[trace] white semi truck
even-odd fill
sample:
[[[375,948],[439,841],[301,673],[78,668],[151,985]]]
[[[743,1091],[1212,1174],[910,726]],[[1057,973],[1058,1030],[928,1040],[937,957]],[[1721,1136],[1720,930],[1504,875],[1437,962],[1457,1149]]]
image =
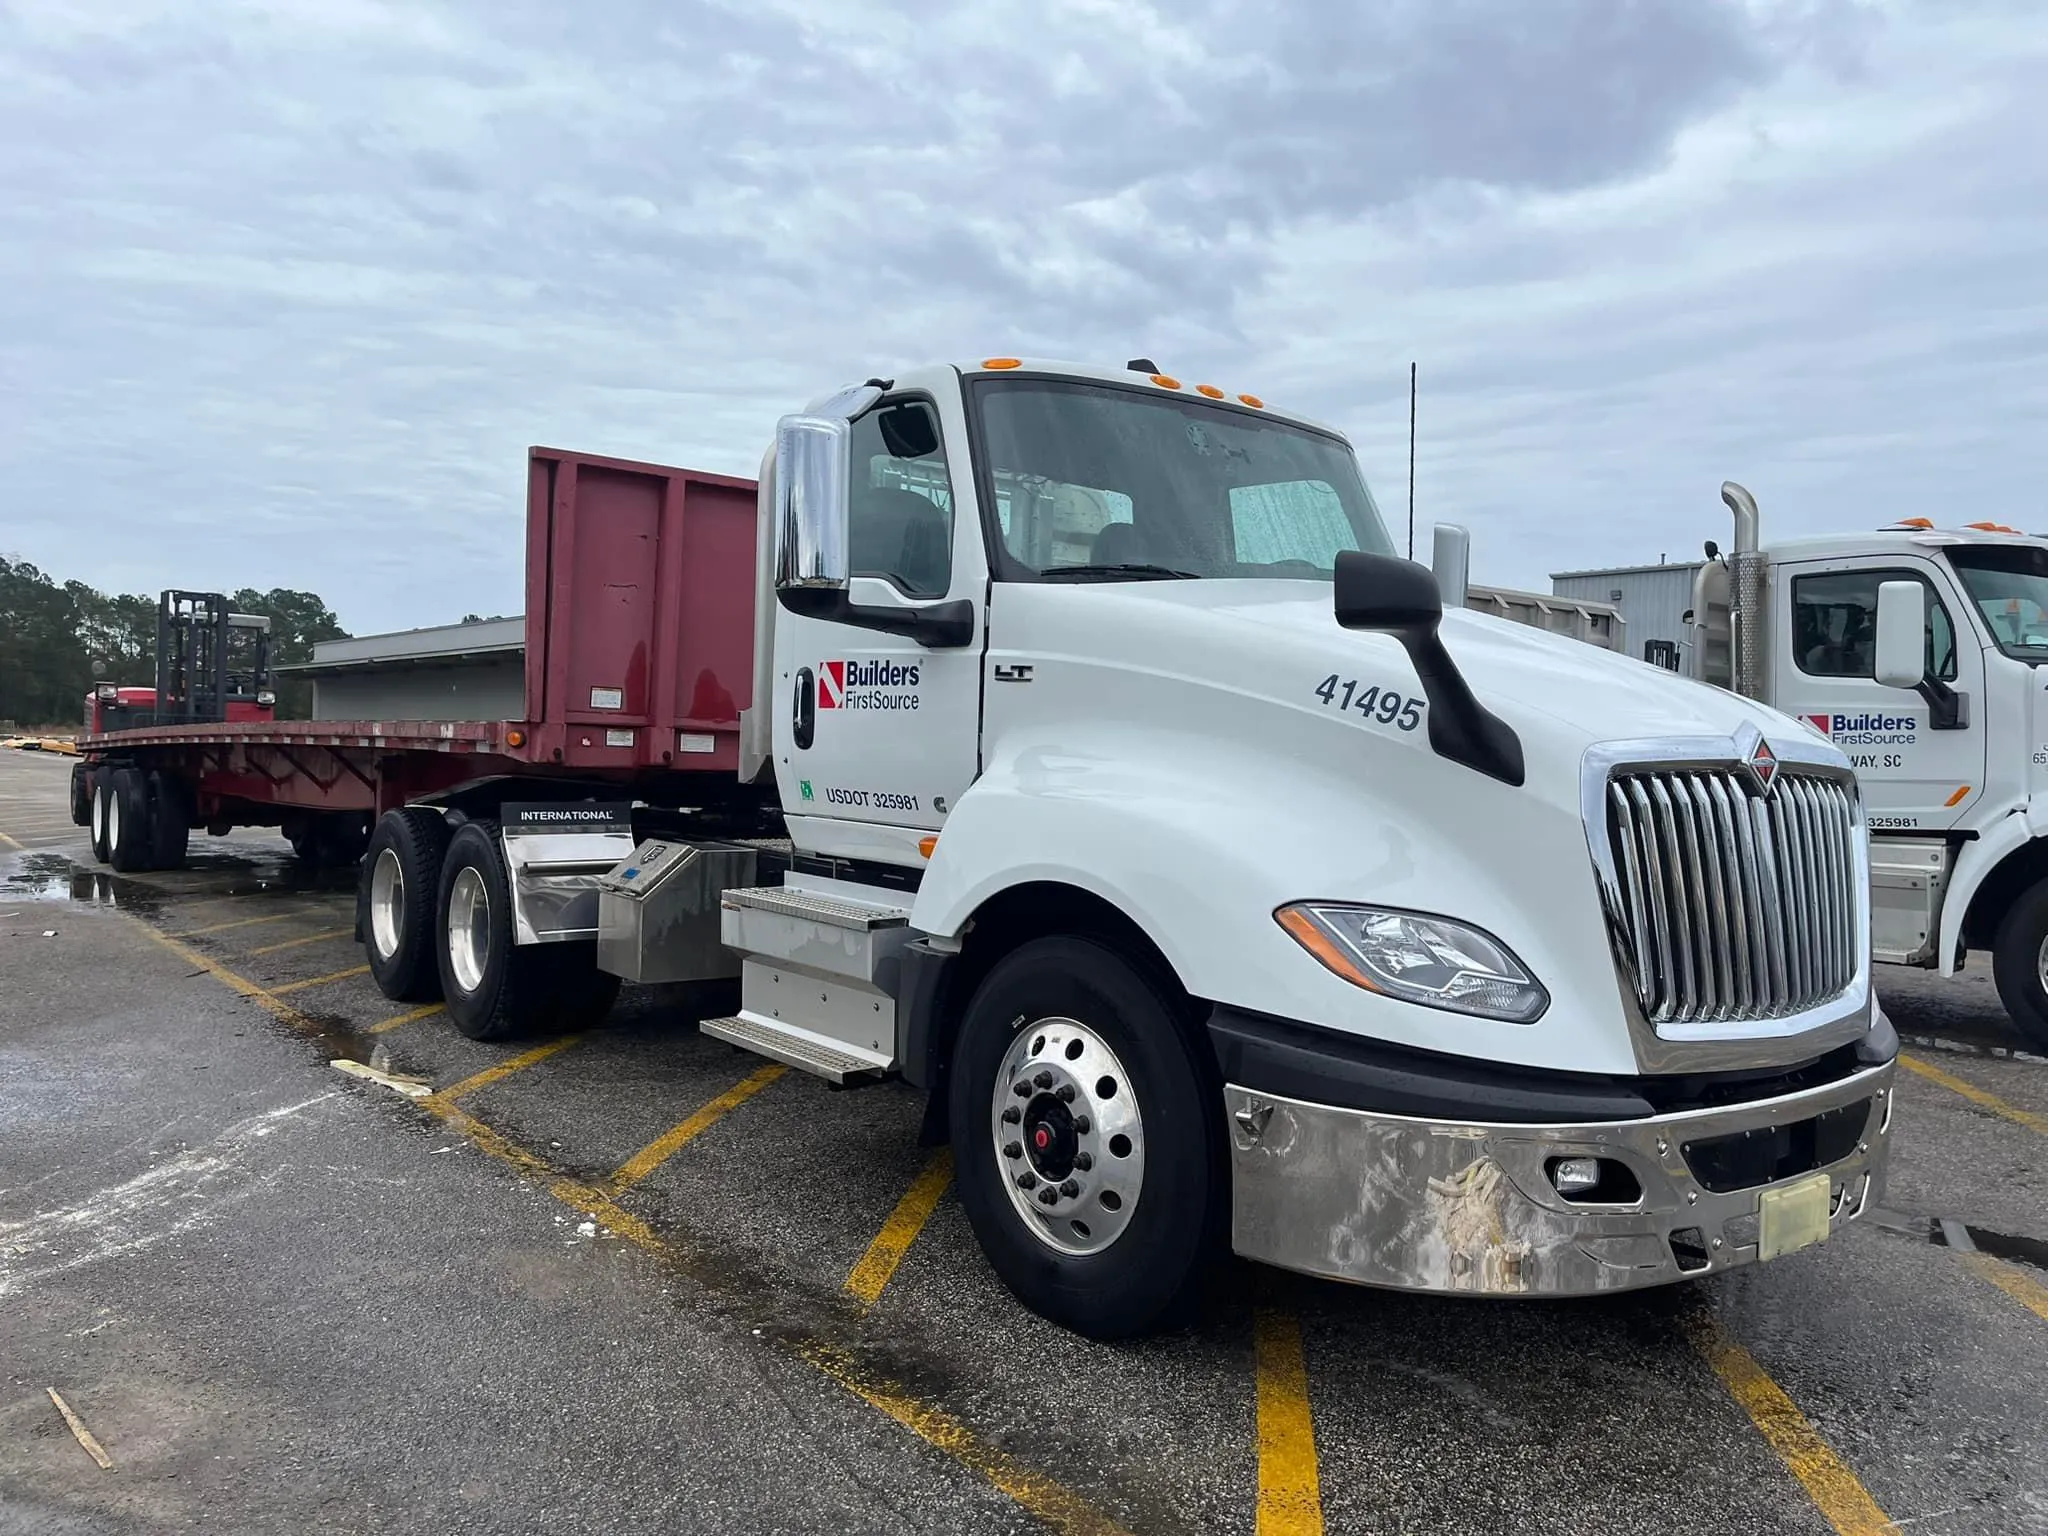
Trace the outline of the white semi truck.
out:
[[[952,1142],[960,1201],[996,1273],[1029,1308],[1092,1336],[1133,1335],[1181,1315],[1225,1254],[1361,1284],[1495,1295],[1583,1295],[1669,1283],[1781,1255],[1825,1238],[1881,1198],[1898,1042],[1871,991],[1866,813],[1847,749],[1756,701],[1467,608],[1460,542],[1441,538],[1438,573],[1398,557],[1346,438],[1325,425],[1136,361],[1121,369],[994,358],[851,386],[782,421],[744,505],[736,481],[534,450],[523,720],[281,723],[208,739],[89,743],[130,842],[158,792],[195,826],[273,814],[238,797],[293,796],[378,814],[360,881],[359,934],[388,997],[442,997],[455,1025],[480,1038],[601,1013],[619,982],[736,980],[737,1008],[703,1031],[843,1085],[897,1077],[926,1094],[925,1138]]]
[[[1721,494],[1734,516],[1734,548],[1724,556],[1714,549],[1696,574],[1687,665],[1692,676],[1773,705],[1848,754],[1862,789],[1871,841],[1873,953],[1879,962],[1957,973],[1968,950],[1989,951],[1999,996],[2016,1025],[2037,1045],[2048,1049],[2048,670],[2048,541],[1987,520],[1947,529],[1915,516],[1872,531],[1762,543],[1757,502],[1740,484],[1726,482]]]

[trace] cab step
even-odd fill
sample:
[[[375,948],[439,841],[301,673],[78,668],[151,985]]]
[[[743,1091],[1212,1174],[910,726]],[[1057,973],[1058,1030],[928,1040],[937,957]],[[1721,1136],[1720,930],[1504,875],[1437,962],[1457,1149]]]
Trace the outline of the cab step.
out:
[[[700,1021],[700,1032],[752,1052],[786,1064],[836,1084],[879,1079],[887,1075],[889,1063],[797,1027],[756,1016],[744,1014]]]

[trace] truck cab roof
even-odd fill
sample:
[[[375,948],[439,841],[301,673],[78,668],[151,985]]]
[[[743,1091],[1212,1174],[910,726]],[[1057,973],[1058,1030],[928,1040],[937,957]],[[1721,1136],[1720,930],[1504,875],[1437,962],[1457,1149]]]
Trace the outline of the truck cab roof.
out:
[[[2029,534],[2003,526],[1944,528],[1898,524],[1862,533],[1839,533],[1768,541],[1762,550],[1772,563],[1892,555],[1924,554],[1944,548],[1965,545],[2048,547],[2048,536]]]

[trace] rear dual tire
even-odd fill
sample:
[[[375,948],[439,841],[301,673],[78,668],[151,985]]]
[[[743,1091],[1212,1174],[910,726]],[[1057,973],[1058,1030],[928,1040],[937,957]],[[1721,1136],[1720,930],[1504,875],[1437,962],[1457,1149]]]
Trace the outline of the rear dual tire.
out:
[[[440,983],[448,1014],[461,1032],[474,1040],[500,1040],[533,1032],[545,1026],[580,1028],[600,1021],[616,999],[620,979],[596,970],[594,941],[519,946],[515,943],[510,880],[496,822],[470,821],[457,830],[448,845],[439,887],[440,939],[437,956]]]
[[[621,979],[596,969],[594,941],[518,946],[514,941],[510,882],[495,821],[472,821],[451,832],[440,812],[411,806],[385,814],[371,835],[358,888],[358,930],[374,979],[387,999],[410,1002],[442,1000],[456,1029],[476,1040],[506,1039],[545,1027],[586,1028],[602,1020],[616,999]]]

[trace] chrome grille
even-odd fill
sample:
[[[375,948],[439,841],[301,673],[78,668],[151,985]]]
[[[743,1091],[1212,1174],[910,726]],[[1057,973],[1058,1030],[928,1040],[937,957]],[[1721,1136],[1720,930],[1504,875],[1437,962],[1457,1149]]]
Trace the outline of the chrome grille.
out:
[[[1843,992],[1858,974],[1858,812],[1849,786],[1831,779],[1797,775],[1780,767],[1772,795],[1754,796],[1743,773],[1716,768],[1620,772],[1608,780],[1607,804],[1620,907],[1618,946],[1625,950],[1645,1016],[1654,1024],[1766,1019],[1799,1013]]]

